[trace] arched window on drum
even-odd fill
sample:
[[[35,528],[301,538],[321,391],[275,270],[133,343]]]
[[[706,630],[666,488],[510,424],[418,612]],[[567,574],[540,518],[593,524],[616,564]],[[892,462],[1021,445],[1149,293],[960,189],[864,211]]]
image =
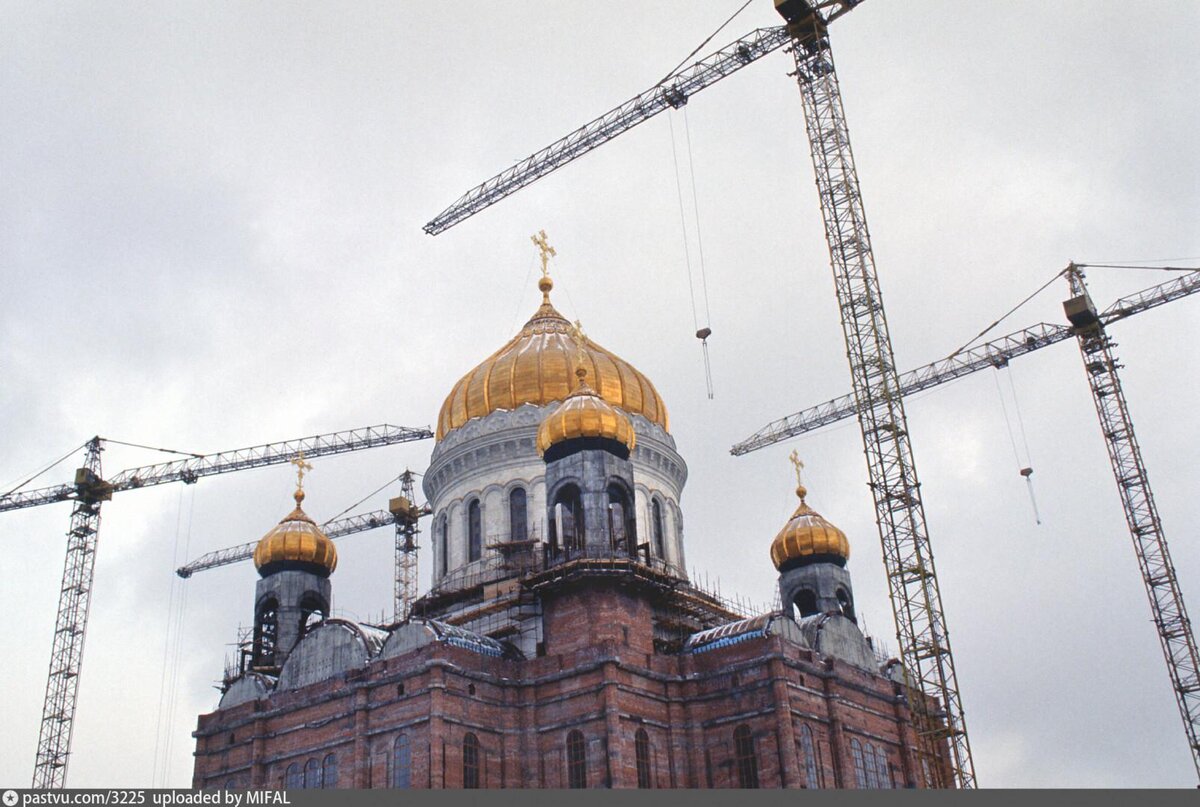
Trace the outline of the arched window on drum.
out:
[[[448,531],[448,522],[446,514],[442,514],[439,519],[435,532],[436,545],[439,563],[440,575],[445,576],[448,572],[449,566],[448,539],[447,535]]]
[[[620,484],[610,484],[608,490],[608,522],[611,547],[614,555],[623,554],[631,557],[637,554],[636,522],[629,494]]]
[[[481,505],[479,499],[473,499],[468,506],[468,561],[473,562],[481,559],[482,549],[482,522]]]
[[[525,488],[517,487],[512,490],[509,495],[510,537],[510,542],[519,542],[527,540],[528,533],[527,496]]]
[[[665,526],[663,510],[661,502],[656,497],[651,503],[652,536],[655,556],[659,558],[665,558]]]
[[[575,484],[566,484],[556,493],[551,511],[550,536],[550,546],[553,551],[572,550],[582,549],[585,543],[584,526],[584,516],[580,489]]]

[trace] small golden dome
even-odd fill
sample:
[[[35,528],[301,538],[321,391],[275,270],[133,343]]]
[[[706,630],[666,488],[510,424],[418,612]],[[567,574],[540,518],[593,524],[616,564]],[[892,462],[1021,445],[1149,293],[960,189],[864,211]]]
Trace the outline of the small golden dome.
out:
[[[260,539],[252,557],[260,575],[265,577],[275,571],[290,568],[300,568],[326,577],[335,570],[337,563],[337,553],[333,543],[301,508],[301,503],[306,496],[301,488],[294,493],[296,508]]]
[[[436,434],[438,441],[473,418],[482,417],[499,410],[513,410],[526,403],[543,406],[566,399],[574,389],[572,370],[576,365],[576,346],[572,338],[571,323],[554,308],[548,299],[553,283],[547,275],[538,280],[544,302],[516,336],[457,382],[441,407]],[[640,414],[669,432],[669,420],[665,405],[651,382],[630,364],[589,340],[584,340],[583,363],[594,390],[604,401],[628,414]]]
[[[826,557],[843,566],[850,553],[849,542],[844,532],[827,521],[807,505],[805,499],[807,491],[801,484],[796,491],[801,501],[799,506],[790,519],[773,541],[770,552],[775,567],[780,571],[796,566],[806,559]]]
[[[578,389],[542,420],[538,430],[536,444],[539,456],[543,456],[552,446],[574,438],[587,437],[603,438],[618,441],[631,452],[636,444],[636,436],[631,422],[627,416],[600,397],[585,381],[586,371],[581,367],[575,372],[579,380]]]

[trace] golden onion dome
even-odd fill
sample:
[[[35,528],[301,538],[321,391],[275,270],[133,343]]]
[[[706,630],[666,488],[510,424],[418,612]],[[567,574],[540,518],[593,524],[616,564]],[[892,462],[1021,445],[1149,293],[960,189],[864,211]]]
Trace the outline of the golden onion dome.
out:
[[[796,491],[801,501],[799,506],[790,519],[773,541],[770,552],[773,563],[780,572],[807,561],[827,559],[843,566],[850,556],[849,542],[844,532],[827,521],[806,504],[806,488],[801,484]]]
[[[585,381],[586,371],[580,366],[575,372],[579,380],[578,388],[541,421],[537,434],[536,444],[539,456],[543,456],[551,447],[575,438],[596,438],[612,440],[622,444],[629,452],[636,446],[636,436],[631,422],[628,417],[599,396]]]
[[[572,369],[576,366],[576,345],[572,337],[571,323],[554,308],[548,296],[554,282],[544,275],[537,284],[543,295],[543,303],[515,337],[459,380],[445,400],[440,411],[436,435],[438,441],[473,418],[482,417],[499,410],[513,410],[526,403],[542,406],[565,400],[573,391]],[[628,363],[586,338],[582,347],[583,363],[595,393],[606,402],[628,414],[639,414],[669,431],[669,421],[666,408],[652,382]]]
[[[296,508],[258,541],[253,555],[254,563],[261,576],[265,577],[273,572],[288,569],[300,569],[313,572],[326,577],[335,570],[337,563],[337,554],[334,544],[302,509],[301,504],[305,496],[303,489],[297,489],[294,495]]]

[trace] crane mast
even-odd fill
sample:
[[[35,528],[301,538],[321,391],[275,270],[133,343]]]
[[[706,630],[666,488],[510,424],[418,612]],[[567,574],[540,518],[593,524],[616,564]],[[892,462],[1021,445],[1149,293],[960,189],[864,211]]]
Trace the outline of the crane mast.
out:
[[[269,444],[128,469],[105,481],[100,472],[104,439],[97,436],[87,443],[84,463],[76,472],[74,484],[10,493],[0,497],[0,512],[65,501],[74,501],[66,554],[32,784],[35,789],[61,789],[64,785],[69,759],[85,636],[94,581],[94,569],[102,504],[116,492],[172,482],[196,483],[201,477],[288,462],[300,455],[311,457],[347,452],[433,437],[431,430],[383,425],[370,427]]]
[[[415,505],[414,474],[408,469],[401,475],[402,495],[390,501],[389,508],[394,517],[395,525],[395,555],[394,610],[393,621],[398,623],[407,619],[418,594],[417,586],[418,552],[417,535],[419,531],[419,518],[432,511]]]
[[[776,0],[776,8],[786,19],[802,102],[851,372],[853,394],[862,435],[897,632],[899,651],[909,686],[927,786],[973,788],[976,782],[961,698],[896,367],[827,29],[828,20],[856,6],[857,0],[809,4],[800,0]],[[944,741],[948,747],[950,771],[941,770],[937,748]]]
[[[1096,312],[1087,290],[1083,270],[1072,263],[1066,272],[1073,297],[1063,304],[1068,317],[1075,326],[1081,354],[1143,580],[1150,604],[1154,622],[1168,668],[1173,690],[1186,732],[1196,773],[1200,777],[1200,658],[1147,474],[1117,370],[1120,366],[1114,352],[1115,344],[1106,333],[1103,320]]]
[[[101,476],[102,439],[97,436],[87,443],[84,465],[76,471],[76,497],[72,513],[46,688],[32,783],[33,789],[58,789],[64,785],[73,728],[84,643],[93,586],[94,568],[100,522],[100,502],[111,499],[113,489]]]

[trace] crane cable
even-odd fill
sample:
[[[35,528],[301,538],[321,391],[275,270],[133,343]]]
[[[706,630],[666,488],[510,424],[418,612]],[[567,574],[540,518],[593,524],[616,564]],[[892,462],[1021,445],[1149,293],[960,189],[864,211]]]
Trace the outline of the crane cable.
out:
[[[700,327],[696,308],[693,276],[687,239],[687,230],[673,122],[668,114],[679,205],[686,266],[688,274],[689,291],[696,337],[700,339],[704,361],[707,396],[710,400],[714,398],[711,364],[707,341],[712,332],[700,222],[696,189],[693,155],[686,106],[683,111],[693,203],[698,251],[706,317],[704,326]],[[746,1],[705,39],[657,84],[661,85],[669,79],[749,6],[753,0]]]
[[[368,494],[358,501],[350,505],[340,512],[322,523],[322,526],[326,526],[332,521],[341,517],[351,510],[359,506],[394,483],[402,479],[403,474],[390,478],[380,487]]]
[[[27,485],[48,471],[60,464],[67,459],[87,446],[89,441],[71,450],[61,457],[30,476],[23,482],[18,483],[11,489],[0,495],[5,496],[11,495]]]
[[[1005,368],[997,367],[994,377],[1000,404],[1014,457],[1019,471],[1019,475],[1025,479],[1036,524],[1042,524],[1032,483],[1032,477],[1033,471],[1030,450],[1020,410],[1020,406],[1013,380],[1012,367],[1008,365],[1008,376],[1013,405],[1024,450],[1024,462],[1019,451],[999,378],[1000,370]]]
[[[1063,276],[1067,270],[1063,270],[1057,273],[1044,284],[1025,298],[963,345],[948,355],[947,358],[952,358],[965,350],[996,327],[1052,284],[1056,280]]]
[[[170,771],[170,762],[178,696],[179,669],[182,653],[183,625],[187,601],[187,587],[173,575],[168,602],[168,622],[164,640],[160,696],[156,721],[155,754],[152,772],[152,784],[159,787],[165,787]],[[186,528],[183,522],[183,503],[184,489],[181,487],[177,507],[177,524],[172,569],[188,557],[194,509],[195,491],[191,485]]]
[[[746,2],[690,53],[658,82],[659,85],[671,78],[682,67],[687,63],[718,34],[746,9],[754,0],[746,0]]]
[[[714,396],[710,358],[708,350],[707,339],[712,333],[701,233],[695,179],[693,155],[686,106],[683,111],[685,134],[685,141],[687,145],[693,207],[701,278],[706,317],[705,324],[702,328],[699,323],[685,209],[677,148],[672,116],[668,115],[672,152],[681,225],[681,231],[689,289],[689,295],[696,337],[701,340],[705,371],[707,397],[711,400]]]

